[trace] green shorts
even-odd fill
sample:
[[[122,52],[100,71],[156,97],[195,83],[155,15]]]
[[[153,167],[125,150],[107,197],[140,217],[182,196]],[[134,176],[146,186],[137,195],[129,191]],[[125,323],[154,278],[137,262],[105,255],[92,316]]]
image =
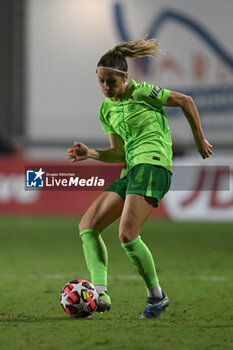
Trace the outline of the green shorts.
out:
[[[132,168],[125,177],[116,180],[109,186],[104,191],[116,192],[124,201],[127,194],[138,194],[147,197],[151,197],[155,199],[153,203],[154,207],[158,207],[160,201],[170,188],[172,173],[167,170],[167,169],[160,166],[147,164],[139,164]]]

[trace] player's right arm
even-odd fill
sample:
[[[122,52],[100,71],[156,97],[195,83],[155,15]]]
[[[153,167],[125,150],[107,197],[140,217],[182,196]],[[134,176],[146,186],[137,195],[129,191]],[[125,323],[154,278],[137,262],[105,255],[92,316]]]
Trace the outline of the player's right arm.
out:
[[[81,142],[74,142],[73,146],[67,150],[67,154],[69,159],[71,159],[73,163],[74,162],[84,160],[89,158],[109,163],[121,163],[125,161],[125,158],[124,143],[122,139],[119,135],[115,134],[113,134],[109,135],[110,148],[105,150],[95,150],[90,148],[83,143]]]

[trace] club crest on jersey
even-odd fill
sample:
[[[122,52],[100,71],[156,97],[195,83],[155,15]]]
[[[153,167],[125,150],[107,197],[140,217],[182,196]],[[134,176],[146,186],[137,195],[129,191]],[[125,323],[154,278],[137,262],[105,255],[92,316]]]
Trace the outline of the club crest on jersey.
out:
[[[131,102],[131,104],[130,102],[127,106],[128,112],[132,112],[136,109],[136,105],[135,104]]]

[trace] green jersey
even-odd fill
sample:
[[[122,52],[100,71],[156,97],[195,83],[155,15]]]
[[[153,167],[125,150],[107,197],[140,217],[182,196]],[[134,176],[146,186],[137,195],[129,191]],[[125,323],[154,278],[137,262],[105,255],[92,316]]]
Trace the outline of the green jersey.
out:
[[[104,131],[106,135],[115,134],[120,135],[124,142],[125,153],[126,157],[126,171],[123,171],[121,176],[124,176],[128,170],[139,164],[149,164],[158,165],[166,168],[172,172],[172,143],[170,131],[167,121],[167,117],[163,106],[164,106],[170,94],[170,90],[168,90],[151,85],[145,82],[138,84],[132,79],[127,87],[126,92],[120,100],[115,101],[110,98],[106,98],[103,102],[100,108],[100,119]]]

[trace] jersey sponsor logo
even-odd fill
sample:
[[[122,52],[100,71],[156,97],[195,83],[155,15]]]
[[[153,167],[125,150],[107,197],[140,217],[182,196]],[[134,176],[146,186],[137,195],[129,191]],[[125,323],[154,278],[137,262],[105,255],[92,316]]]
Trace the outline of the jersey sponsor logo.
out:
[[[39,170],[27,170],[26,173],[26,187],[29,188],[37,188],[44,187],[44,173],[45,173],[41,167]]]
[[[128,123],[124,121],[121,121],[119,125],[119,132],[121,137],[122,135],[123,140],[127,140],[133,137],[134,131],[131,125]]]

